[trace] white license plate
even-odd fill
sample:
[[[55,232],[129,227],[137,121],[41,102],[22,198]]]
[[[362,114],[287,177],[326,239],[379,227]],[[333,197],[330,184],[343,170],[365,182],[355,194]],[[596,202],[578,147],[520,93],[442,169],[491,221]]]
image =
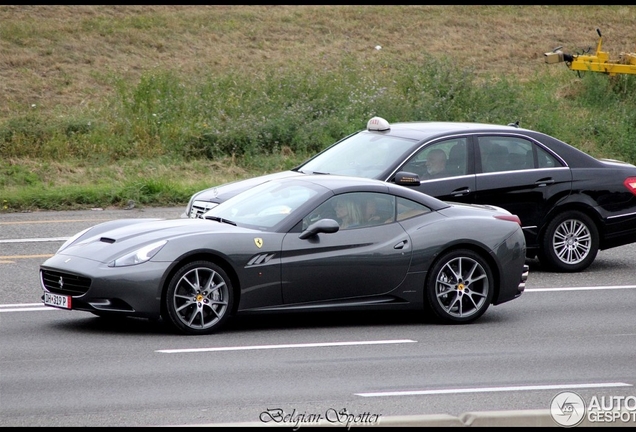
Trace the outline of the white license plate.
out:
[[[66,309],[71,309],[71,297],[69,296],[60,295],[46,292],[44,294],[44,304],[50,306]]]

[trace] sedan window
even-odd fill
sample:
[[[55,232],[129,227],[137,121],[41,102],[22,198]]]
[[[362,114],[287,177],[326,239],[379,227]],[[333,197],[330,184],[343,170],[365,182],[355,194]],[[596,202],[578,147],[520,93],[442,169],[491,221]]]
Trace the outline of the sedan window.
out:
[[[453,138],[453,139],[436,142],[424,147],[410,158],[405,164],[401,170],[416,173],[422,180],[452,177],[466,174],[467,161],[466,138]]]
[[[537,154],[537,163],[535,166],[539,168],[547,168],[560,167],[564,165],[560,162],[553,156],[538,146],[535,147]]]
[[[555,158],[532,142],[523,138],[506,136],[483,136],[478,138],[478,150],[481,160],[482,172],[486,173],[506,171],[511,171],[527,169],[556,167],[561,165]]]

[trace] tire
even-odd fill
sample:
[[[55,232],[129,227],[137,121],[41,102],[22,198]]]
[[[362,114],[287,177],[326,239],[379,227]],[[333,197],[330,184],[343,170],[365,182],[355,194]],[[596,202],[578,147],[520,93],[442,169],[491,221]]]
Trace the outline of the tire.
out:
[[[549,222],[541,241],[541,247],[539,253],[539,259],[549,270],[564,272],[579,272],[589,267],[595,259],[599,248],[599,238],[597,226],[590,217],[580,211],[572,210],[559,214]]]
[[[229,317],[232,310],[234,298],[233,289],[230,279],[221,267],[211,262],[205,261],[197,261],[186,264],[178,270],[169,282],[165,297],[165,309],[168,317],[167,321],[180,333],[192,335],[201,335],[214,333],[224,324]]]
[[[425,290],[427,310],[431,311],[441,321],[446,323],[461,324],[473,322],[486,312],[492,301],[494,290],[494,279],[492,271],[488,263],[477,253],[467,249],[448,252],[438,258],[430,268]]]

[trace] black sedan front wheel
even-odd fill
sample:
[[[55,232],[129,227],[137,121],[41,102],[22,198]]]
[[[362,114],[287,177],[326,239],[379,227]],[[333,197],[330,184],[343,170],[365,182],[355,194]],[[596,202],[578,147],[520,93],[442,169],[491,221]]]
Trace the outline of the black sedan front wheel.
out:
[[[222,268],[212,262],[204,261],[196,261],[185,265],[177,271],[169,283],[165,298],[165,307],[170,322],[180,333],[195,335],[209,334],[219,329],[229,316],[233,305],[233,291],[230,279]]]
[[[599,236],[596,226],[590,217],[579,211],[572,210],[560,214],[550,221],[543,237],[539,257],[540,261],[552,270],[564,272],[576,272],[584,270],[591,265],[597,255],[599,246]]]
[[[469,323],[480,317],[487,309],[491,303],[494,289],[494,279],[489,265],[480,255],[470,250],[463,249],[446,253],[436,260],[430,270],[426,287],[427,306],[438,318],[445,322],[454,323]]]

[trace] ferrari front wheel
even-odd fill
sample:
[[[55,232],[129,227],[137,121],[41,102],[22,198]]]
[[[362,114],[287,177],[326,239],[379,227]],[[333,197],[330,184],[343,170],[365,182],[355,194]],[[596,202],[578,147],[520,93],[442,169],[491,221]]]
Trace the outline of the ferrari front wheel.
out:
[[[170,280],[165,297],[165,309],[170,323],[181,333],[195,335],[210,334],[219,329],[229,317],[233,306],[233,291],[231,281],[223,269],[216,264],[208,261],[196,261],[187,264],[180,268]]]

